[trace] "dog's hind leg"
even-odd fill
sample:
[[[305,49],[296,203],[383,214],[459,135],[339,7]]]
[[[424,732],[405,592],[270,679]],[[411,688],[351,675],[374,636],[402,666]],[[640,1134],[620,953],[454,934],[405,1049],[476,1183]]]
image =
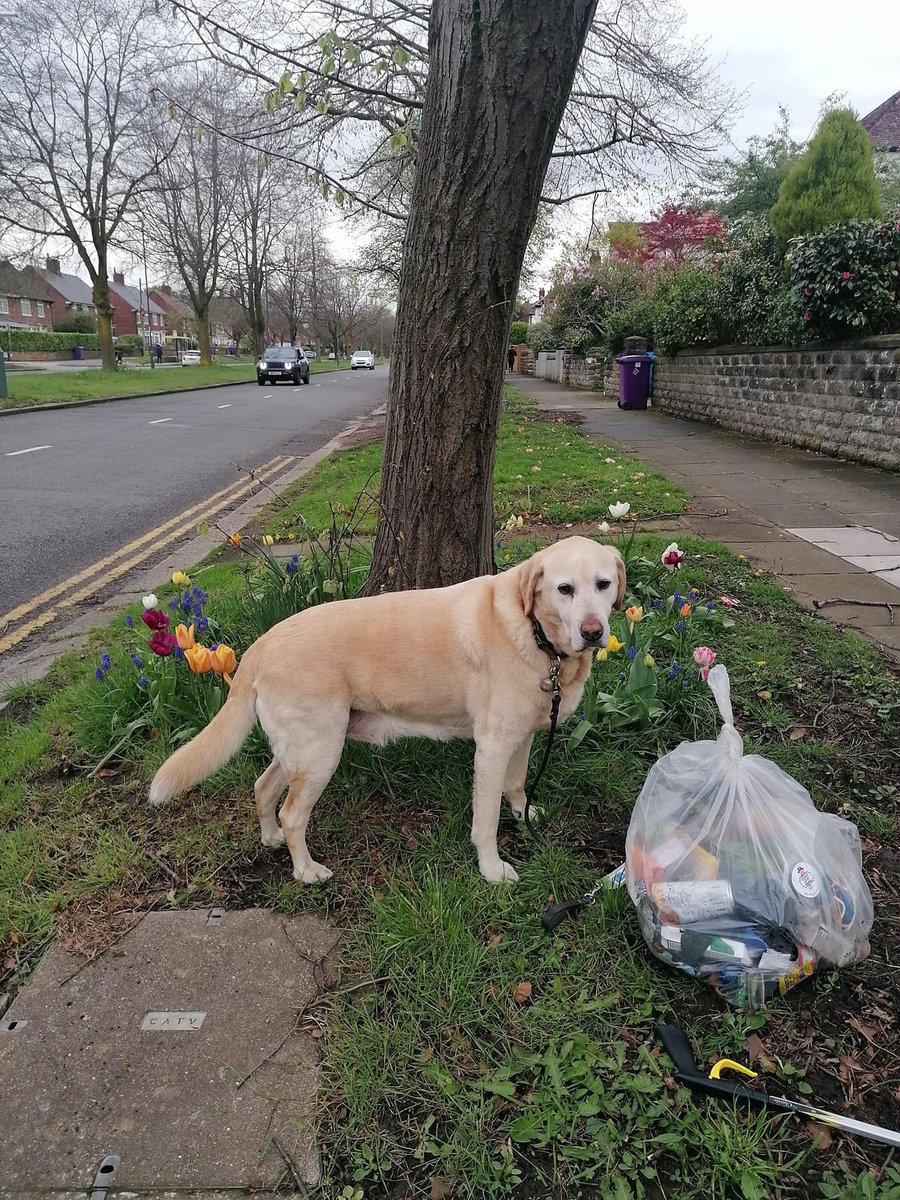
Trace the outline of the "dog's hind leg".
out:
[[[286,758],[283,752],[279,754],[289,787],[287,798],[280,812],[280,821],[293,862],[294,878],[305,883],[323,881],[333,874],[327,867],[313,860],[307,847],[306,830],[312,809],[330,780],[338,764],[344,744],[345,723],[339,730],[323,726],[314,731],[307,728],[301,745],[292,744]]]
[[[268,768],[257,780],[254,787],[255,800],[260,826],[261,839],[263,846],[274,848],[285,844],[285,834],[276,821],[276,808],[279,800],[288,784],[288,780],[277,759],[273,759]]]

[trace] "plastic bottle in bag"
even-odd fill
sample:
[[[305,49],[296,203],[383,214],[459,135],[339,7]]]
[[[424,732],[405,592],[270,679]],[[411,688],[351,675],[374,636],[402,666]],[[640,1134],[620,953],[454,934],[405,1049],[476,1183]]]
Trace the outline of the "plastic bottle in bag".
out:
[[[744,754],[742,738],[734,727],[727,672],[718,664],[707,677],[724,723],[716,741],[685,742],[653,765],[636,804],[626,840],[626,884],[637,907],[642,933],[656,955],[707,982],[738,1007],[755,1008],[804,979],[822,962],[843,966],[866,957],[873,914],[871,896],[861,870],[861,848],[857,828],[841,818],[818,812],[806,790],[767,758]]]

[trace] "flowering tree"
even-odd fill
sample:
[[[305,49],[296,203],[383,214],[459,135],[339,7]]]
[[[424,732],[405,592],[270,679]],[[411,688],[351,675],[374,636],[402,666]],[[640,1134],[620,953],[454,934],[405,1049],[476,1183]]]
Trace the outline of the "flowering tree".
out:
[[[645,262],[680,264],[705,260],[716,249],[721,246],[725,233],[724,221],[713,211],[679,207],[669,204],[649,221],[641,223],[638,227],[644,243],[642,257]]]

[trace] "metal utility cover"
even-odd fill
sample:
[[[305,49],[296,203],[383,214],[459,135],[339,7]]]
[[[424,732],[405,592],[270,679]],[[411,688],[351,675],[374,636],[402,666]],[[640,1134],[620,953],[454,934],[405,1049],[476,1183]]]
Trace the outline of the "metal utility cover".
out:
[[[318,1162],[310,1121],[316,1078],[316,1042],[297,1030],[297,1014],[317,995],[316,965],[335,943],[335,931],[311,917],[284,918],[267,911],[226,912],[218,924],[208,924],[208,910],[150,914],[103,956],[79,971],[85,961],[53,946],[4,1017],[18,1023],[0,1037],[0,1194],[4,1199],[26,1193],[34,1200],[68,1189],[87,1191],[105,1155],[120,1157],[109,1199],[123,1191],[159,1194],[175,1188],[210,1197],[225,1189],[270,1189],[288,1170],[272,1139],[276,1138],[305,1182],[318,1180]],[[180,1032],[146,1026],[150,1016],[186,1020]]]

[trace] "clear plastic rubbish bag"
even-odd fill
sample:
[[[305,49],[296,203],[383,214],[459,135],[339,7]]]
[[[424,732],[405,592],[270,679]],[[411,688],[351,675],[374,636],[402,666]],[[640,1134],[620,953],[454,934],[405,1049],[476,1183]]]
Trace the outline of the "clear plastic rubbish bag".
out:
[[[819,965],[845,966],[867,957],[873,914],[872,898],[862,872],[860,839],[856,826],[839,817],[817,811],[807,791],[769,759],[743,753],[743,739],[734,727],[727,670],[719,664],[707,676],[724,724],[716,741],[684,742],[653,765],[637,801],[626,840],[626,881],[645,939],[657,957],[708,983],[737,1008],[756,1009],[813,973]]]

